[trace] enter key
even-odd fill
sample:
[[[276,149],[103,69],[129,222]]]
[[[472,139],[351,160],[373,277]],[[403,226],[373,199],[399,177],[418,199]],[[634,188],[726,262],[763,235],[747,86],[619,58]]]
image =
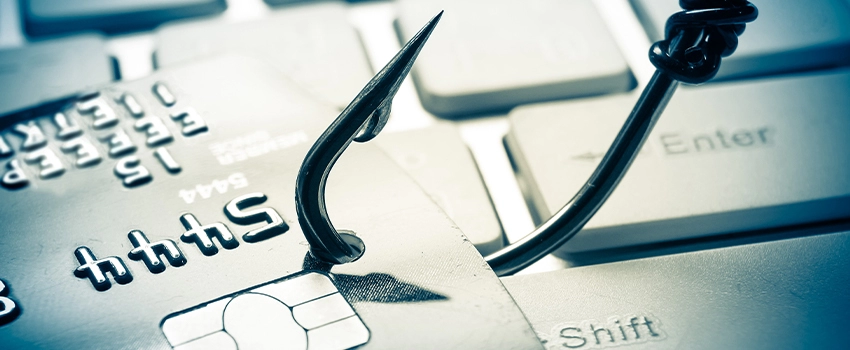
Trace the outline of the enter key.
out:
[[[832,74],[800,76],[743,83],[727,83],[698,88],[681,88],[672,99],[629,171],[607,201],[581,232],[560,249],[567,254],[812,223],[850,217],[850,109],[850,70]],[[508,145],[539,221],[544,220],[570,200],[592,173],[634,104],[636,96],[620,96],[565,103],[555,103],[517,108],[512,113]]]

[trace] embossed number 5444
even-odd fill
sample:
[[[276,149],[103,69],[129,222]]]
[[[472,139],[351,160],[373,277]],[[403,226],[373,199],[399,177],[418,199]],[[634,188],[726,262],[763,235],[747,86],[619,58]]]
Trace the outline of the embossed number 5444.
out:
[[[19,313],[20,310],[18,306],[12,299],[8,298],[9,291],[7,287],[4,282],[0,279],[0,326],[8,323],[15,319]]]

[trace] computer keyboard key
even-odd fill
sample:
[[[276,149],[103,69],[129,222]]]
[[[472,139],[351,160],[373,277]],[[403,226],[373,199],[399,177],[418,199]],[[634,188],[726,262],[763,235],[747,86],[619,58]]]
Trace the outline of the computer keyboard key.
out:
[[[401,0],[398,5],[400,37],[409,38],[427,17],[442,9],[446,11],[440,27],[432,34],[428,49],[423,51],[413,71],[416,84],[423,106],[434,114],[449,117],[472,113],[503,110],[525,103],[629,90],[634,81],[627,65],[601,17],[590,0],[561,1],[557,0],[537,0],[520,3],[504,0],[467,0],[463,1]]]
[[[573,253],[793,225],[850,217],[850,120],[850,70],[838,73],[777,78],[746,82],[728,82],[677,91],[623,180],[583,230],[561,248],[561,253]],[[521,107],[512,112],[508,144],[539,219],[546,219],[571,199],[589,177],[634,105],[635,96],[618,96],[566,103],[555,103]]]
[[[549,349],[584,349],[623,346],[635,349],[850,349],[850,338],[846,337],[844,321],[850,312],[850,300],[847,289],[850,284],[850,255],[844,253],[850,249],[850,231],[793,239],[576,268],[503,278],[503,282]]]
[[[225,0],[78,0],[74,1],[60,0],[24,0],[20,3],[26,34],[33,36],[40,36],[71,32],[94,30],[109,33],[118,33],[139,30],[150,29],[162,23],[176,19],[217,14],[227,9]]]
[[[346,6],[342,3],[331,2],[298,6],[274,11],[267,17],[253,22],[227,23],[217,20],[197,21],[165,25],[157,31],[158,42],[156,60],[159,67],[168,67],[181,62],[190,62],[202,57],[223,53],[236,53],[260,59],[275,67],[315,96],[341,108],[345,107],[371,77],[371,70],[354,28],[348,24]]]
[[[850,65],[850,3],[845,0],[814,0],[808,1],[786,0],[771,0],[754,3],[758,9],[758,20],[746,26],[745,34],[740,37],[738,48],[734,54],[724,59],[715,80],[760,76],[838,66]],[[631,0],[633,5],[651,40],[655,41],[663,39],[665,24],[669,16],[682,10],[676,0]]]
[[[106,348],[205,349],[215,346],[277,348],[298,344],[306,348],[475,348],[540,349],[539,339],[498,279],[466,237],[411,177],[374,144],[352,144],[331,172],[325,197],[335,227],[355,231],[368,248],[357,262],[333,266],[314,260],[298,223],[293,193],[300,165],[310,147],[338,113],[336,109],[311,97],[272,67],[242,56],[228,56],[167,69],[140,80],[103,86],[84,99],[102,98],[103,103],[82,113],[74,100],[61,111],[84,131],[77,138],[89,140],[103,157],[99,164],[84,168],[70,166],[82,153],[79,148],[64,154],[49,113],[26,121],[43,128],[46,143],[36,142],[30,150],[23,150],[21,137],[1,131],[15,155],[0,159],[3,174],[8,174],[7,165],[13,163],[30,182],[13,188],[0,182],[3,260],[0,277],[12,290],[0,304],[22,306],[16,319],[0,316],[0,342],[4,349],[81,349]],[[173,138],[165,143],[149,146],[150,129],[136,130],[136,121],[158,117]],[[183,135],[187,120],[168,118],[190,109],[208,128],[202,132]],[[94,129],[92,116],[110,108],[119,122],[103,129]],[[65,169],[63,173],[43,180],[36,173],[57,163]],[[56,160],[17,161],[35,152],[53,152]],[[136,147],[116,159],[108,156],[109,149],[124,147],[129,143]],[[181,170],[173,172],[160,152],[165,149]],[[154,86],[166,86],[172,98],[160,100]],[[130,94],[137,105],[123,103]],[[120,129],[124,139],[113,142],[114,138]],[[422,337],[424,329],[434,336]]]
[[[0,50],[0,116],[59,98],[67,97],[92,86],[109,82],[114,78],[111,62],[106,50],[104,40],[98,35],[84,35],[33,43],[21,48],[8,48]]]
[[[426,128],[393,133],[384,133],[376,140],[383,150],[398,164],[411,175],[458,226],[484,256],[504,246],[504,240],[501,226],[473,158],[455,126],[447,124],[437,124]]]

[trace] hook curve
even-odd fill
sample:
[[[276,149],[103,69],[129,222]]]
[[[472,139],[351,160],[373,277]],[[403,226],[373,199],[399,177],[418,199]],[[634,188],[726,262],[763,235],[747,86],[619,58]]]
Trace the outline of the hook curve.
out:
[[[352,262],[360,258],[365,250],[365,243],[351,231],[335,229],[327,213],[325,199],[326,180],[334,164],[352,141],[366,142],[376,137],[386,124],[389,118],[392,100],[422,48],[442,16],[442,10],[426,24],[395,56],[381,71],[376,74],[315,142],[302,163],[296,182],[295,201],[299,223],[310,246],[310,253],[319,260],[335,264]]]
[[[754,21],[758,15],[758,9],[747,0],[680,0],[680,6],[686,10],[675,14],[667,22],[667,37],[650,48],[650,60],[657,68],[608,150],[588,180],[578,193],[555,214],[540,226],[521,239],[485,257],[487,262],[498,276],[512,275],[542,258],[566,242],[581,230],[612,193],[628,170],[680,82],[701,83],[713,78],[719,68],[721,58],[730,55],[736,48],[738,35],[742,34],[746,23]],[[686,53],[690,50],[701,53],[698,61]]]

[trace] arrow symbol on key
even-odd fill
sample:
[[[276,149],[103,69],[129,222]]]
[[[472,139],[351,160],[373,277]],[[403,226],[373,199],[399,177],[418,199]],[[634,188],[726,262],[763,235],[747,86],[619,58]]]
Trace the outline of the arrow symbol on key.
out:
[[[604,155],[604,153],[594,153],[589,151],[583,154],[573,156],[571,159],[587,161],[591,162],[595,162],[597,159],[601,159]]]

